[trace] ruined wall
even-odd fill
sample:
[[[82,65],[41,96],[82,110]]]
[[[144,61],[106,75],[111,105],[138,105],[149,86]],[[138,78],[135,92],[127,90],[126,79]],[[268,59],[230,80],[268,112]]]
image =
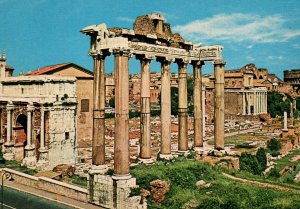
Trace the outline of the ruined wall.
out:
[[[49,137],[49,163],[48,168],[52,169],[54,167],[59,164],[75,164],[77,156],[76,141],[76,130],[75,115],[76,110],[75,106],[70,107],[62,106],[55,106],[50,109],[49,116],[49,129],[48,133]]]

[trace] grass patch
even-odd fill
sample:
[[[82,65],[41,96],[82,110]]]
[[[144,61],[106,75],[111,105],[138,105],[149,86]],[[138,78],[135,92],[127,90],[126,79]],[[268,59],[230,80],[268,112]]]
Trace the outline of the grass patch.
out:
[[[77,175],[73,175],[71,178],[70,183],[80,186],[84,188],[88,187],[87,186],[87,178],[78,176]]]
[[[22,166],[20,162],[14,161],[5,161],[5,162],[0,164],[0,168],[8,168],[24,173],[31,175],[34,175],[38,172],[36,170],[25,167],[27,166]]]

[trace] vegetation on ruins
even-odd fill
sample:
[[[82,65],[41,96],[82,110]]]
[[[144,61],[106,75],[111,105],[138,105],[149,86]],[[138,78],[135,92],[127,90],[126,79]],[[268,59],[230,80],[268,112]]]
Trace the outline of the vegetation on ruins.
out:
[[[279,151],[281,148],[281,144],[279,139],[273,138],[267,142],[267,144],[268,152],[273,156],[278,156],[280,154]]]
[[[265,188],[235,181],[224,176],[222,172],[229,172],[235,175],[238,173],[248,173],[244,171],[236,171],[223,168],[218,166],[203,162],[180,157],[170,162],[164,161],[158,161],[155,165],[151,166],[139,165],[133,168],[132,175],[137,178],[137,184],[142,188],[151,191],[150,182],[157,179],[167,181],[170,185],[170,190],[166,195],[165,200],[161,203],[155,203],[151,194],[148,198],[148,208],[166,209],[191,208],[213,208],[220,209],[231,208],[231,209],[240,208],[300,208],[300,203],[299,194],[294,194],[290,192],[281,191],[274,189]],[[202,180],[211,184],[207,187],[197,187],[195,182]],[[254,176],[259,176],[257,175],[250,174]]]
[[[258,160],[256,156],[249,153],[245,152],[241,154],[240,159],[240,170],[242,170],[255,174],[261,174],[262,170],[261,165]]]
[[[267,103],[268,109],[268,113],[272,116],[270,117],[282,116],[285,111],[289,114],[290,112],[290,102],[292,102],[291,96],[289,94],[285,94],[286,99],[284,101],[284,94],[274,91],[275,92],[268,92]]]
[[[257,151],[256,156],[257,159],[259,164],[260,164],[261,170],[264,171],[266,169],[267,165],[267,159],[266,152],[264,148],[260,147]]]

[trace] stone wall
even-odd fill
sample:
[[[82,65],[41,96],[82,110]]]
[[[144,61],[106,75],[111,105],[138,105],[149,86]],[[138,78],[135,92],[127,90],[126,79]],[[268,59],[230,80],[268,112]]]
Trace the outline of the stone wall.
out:
[[[72,185],[62,182],[45,177],[37,177],[22,173],[11,169],[5,168],[1,170],[1,174],[2,176],[3,172],[10,173],[13,178],[13,181],[20,184],[50,192],[64,196],[80,201],[85,202],[87,202],[87,196],[88,192],[87,189],[86,189]]]

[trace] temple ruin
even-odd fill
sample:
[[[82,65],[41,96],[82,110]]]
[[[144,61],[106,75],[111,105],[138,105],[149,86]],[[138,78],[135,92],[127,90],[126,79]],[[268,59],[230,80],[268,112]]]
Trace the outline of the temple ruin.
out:
[[[89,54],[94,60],[94,93],[93,116],[93,129],[92,168],[89,172],[89,202],[110,208],[134,208],[143,207],[135,197],[128,198],[131,187],[135,187],[135,179],[130,176],[128,125],[129,98],[128,61],[134,54],[141,64],[141,125],[140,151],[139,160],[144,163],[152,163],[150,152],[151,145],[150,140],[150,74],[150,63],[153,59],[161,63],[161,143],[159,158],[172,159],[171,146],[171,127],[170,66],[173,62],[178,64],[179,78],[179,127],[178,152],[183,154],[188,152],[187,127],[187,67],[190,63],[193,67],[194,93],[193,97],[194,103],[194,149],[199,151],[203,146],[202,84],[201,77],[201,69],[205,61],[210,61],[214,64],[215,82],[215,149],[224,149],[224,67],[226,63],[222,59],[222,46],[203,46],[194,44],[185,40],[177,33],[173,34],[169,25],[161,14],[155,13],[137,17],[133,29],[115,28],[107,28],[105,24],[93,25],[83,28],[81,32],[89,36],[91,41]],[[115,60],[115,128],[114,151],[114,168],[112,177],[103,174],[106,170],[105,159],[105,58],[113,53]]]

